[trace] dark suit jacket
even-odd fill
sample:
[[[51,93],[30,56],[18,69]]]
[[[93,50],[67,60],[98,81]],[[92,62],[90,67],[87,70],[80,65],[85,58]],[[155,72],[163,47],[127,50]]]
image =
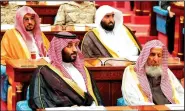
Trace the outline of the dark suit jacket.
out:
[[[167,10],[167,7],[170,6],[171,1],[161,1],[161,8],[165,10]]]

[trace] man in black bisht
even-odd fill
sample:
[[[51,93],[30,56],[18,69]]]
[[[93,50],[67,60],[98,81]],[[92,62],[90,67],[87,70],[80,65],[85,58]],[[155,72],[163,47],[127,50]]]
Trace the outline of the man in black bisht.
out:
[[[100,95],[96,85],[93,79],[86,68],[84,66],[83,56],[81,52],[78,47],[79,43],[79,41],[76,37],[76,35],[66,32],[60,32],[52,39],[48,53],[50,59],[52,64],[48,65],[39,67],[34,74],[30,85],[30,93],[29,106],[33,109],[41,108],[56,107],[68,107],[76,105],[79,106],[95,106],[102,105],[102,103]]]

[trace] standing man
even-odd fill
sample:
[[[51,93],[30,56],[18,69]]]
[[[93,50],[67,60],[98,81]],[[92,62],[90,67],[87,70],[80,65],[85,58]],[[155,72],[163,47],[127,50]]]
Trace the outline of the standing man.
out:
[[[31,57],[31,53],[35,53],[36,54],[36,58],[42,57],[47,55],[47,51],[49,47],[49,42],[45,35],[41,32],[40,25],[39,17],[33,9],[27,6],[23,6],[17,10],[15,20],[15,28],[11,29],[6,31],[1,41],[1,65],[6,65],[5,62],[6,60],[11,59],[30,59]],[[8,89],[8,105],[7,103],[8,108],[6,109],[11,110],[12,110],[12,88],[11,85]],[[10,84],[14,84],[12,82],[12,78],[8,78]]]
[[[175,29],[175,13],[171,11],[171,8],[170,3],[173,3],[170,1],[160,1],[161,3],[161,8],[168,11],[168,15],[166,19],[166,31],[168,39],[168,50],[172,55],[172,53],[174,49],[174,41],[175,37],[174,39]]]
[[[152,40],[152,41],[147,42],[144,46],[140,54],[135,66],[132,65],[127,67],[124,72],[122,82],[122,88],[121,86],[123,97],[128,105],[154,105],[175,104],[183,104],[184,106],[184,89],[180,83],[175,76],[168,67],[168,51],[166,47],[160,41],[156,40]]]
[[[85,57],[89,58],[98,57],[122,57],[122,58],[130,56],[135,56],[139,55],[141,48],[133,33],[127,28],[123,25],[123,16],[122,12],[118,10],[107,5],[106,5],[99,7],[97,11],[96,12],[95,19],[95,23],[97,27],[98,28],[94,28],[93,30],[86,33],[82,42],[82,45],[81,49]]]
[[[67,32],[60,32],[52,39],[48,54],[51,61],[51,65],[42,66],[42,67],[37,70],[33,76],[30,86],[29,91],[30,89],[30,95],[29,106],[33,109],[43,108],[54,107],[68,107],[77,105],[80,106],[87,106],[102,105],[102,101],[101,100],[100,95],[95,82],[91,76],[88,71],[84,66],[84,62],[82,53],[81,52],[78,47],[79,43],[79,40],[75,37],[77,36]],[[40,92],[38,92],[38,89],[40,89]],[[41,92],[43,96],[40,96]],[[39,80],[41,81],[43,82],[39,82]]]

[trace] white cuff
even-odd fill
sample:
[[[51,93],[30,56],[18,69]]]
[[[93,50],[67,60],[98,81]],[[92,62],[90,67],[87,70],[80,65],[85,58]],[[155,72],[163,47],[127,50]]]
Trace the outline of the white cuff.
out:
[[[168,6],[167,9],[169,12],[171,10],[171,6]]]

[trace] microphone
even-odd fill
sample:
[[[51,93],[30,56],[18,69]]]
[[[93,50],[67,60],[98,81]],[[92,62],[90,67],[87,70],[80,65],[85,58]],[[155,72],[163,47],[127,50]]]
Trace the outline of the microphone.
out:
[[[100,61],[102,67],[103,65],[104,67],[103,61],[101,59],[97,58],[96,59]]]

